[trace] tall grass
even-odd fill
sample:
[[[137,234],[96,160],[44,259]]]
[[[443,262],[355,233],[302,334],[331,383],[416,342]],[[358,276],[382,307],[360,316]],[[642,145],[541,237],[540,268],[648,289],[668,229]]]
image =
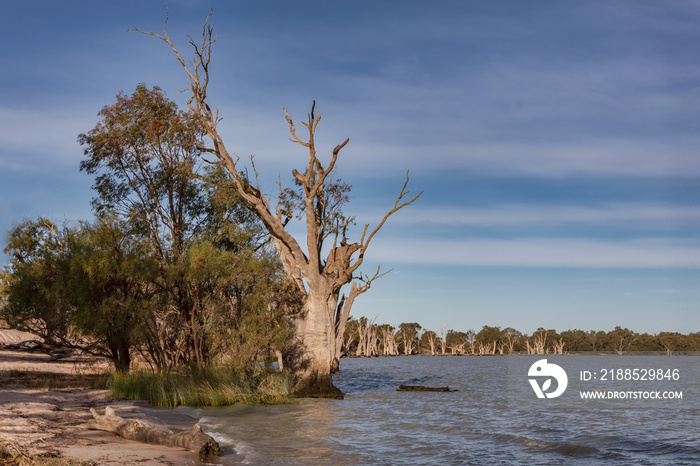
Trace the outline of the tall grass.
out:
[[[109,386],[113,396],[121,398],[146,400],[157,406],[174,407],[179,405],[200,406],[224,406],[238,403],[255,404],[278,404],[291,402],[292,385],[289,376],[278,372],[262,371],[255,374],[248,374],[232,371],[226,367],[209,367],[183,370],[178,372],[157,373],[144,371],[133,371],[129,373],[115,373],[110,380]]]

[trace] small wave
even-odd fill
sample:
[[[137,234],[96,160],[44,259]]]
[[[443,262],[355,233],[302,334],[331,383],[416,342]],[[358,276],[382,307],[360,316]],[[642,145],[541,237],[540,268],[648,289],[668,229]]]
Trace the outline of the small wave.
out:
[[[700,454],[700,450],[696,447],[684,444],[677,441],[674,443],[663,441],[649,439],[649,440],[625,439],[618,442],[618,446],[614,450],[622,450],[650,456],[671,456],[678,457],[686,455],[697,458]]]
[[[555,453],[570,457],[587,457],[599,455],[601,453],[599,449],[590,445],[571,443],[567,443],[549,442],[544,440],[506,434],[501,434],[500,437],[509,438],[508,442],[520,444],[531,450],[535,450],[544,452]]]

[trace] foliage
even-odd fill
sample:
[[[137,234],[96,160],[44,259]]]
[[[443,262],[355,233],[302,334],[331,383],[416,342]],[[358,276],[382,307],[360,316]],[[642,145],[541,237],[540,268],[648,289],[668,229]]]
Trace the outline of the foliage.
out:
[[[284,279],[279,262],[269,249],[264,229],[231,188],[230,176],[219,166],[199,167],[198,162],[201,133],[197,118],[179,109],[160,89],[139,85],[133,95],[118,94],[116,103],[101,109],[99,122],[89,133],[78,136],[87,156],[80,169],[95,176],[94,221],[63,228],[46,219],[22,222],[11,231],[6,251],[11,257],[11,266],[2,272],[2,316],[10,326],[40,335],[49,345],[67,346],[110,359],[118,371],[128,371],[136,356],[161,373],[192,365],[203,369],[216,361],[242,373],[251,371],[262,357],[266,361],[286,346],[288,325],[282,316],[300,304]]]
[[[98,113],[102,120],[86,134],[80,134],[78,138],[87,158],[81,162],[79,169],[97,177],[94,186],[97,196],[92,200],[96,215],[115,214],[129,222],[131,227],[150,240],[160,259],[181,254],[186,240],[198,227],[204,213],[202,192],[195,174],[202,134],[196,118],[189,113],[178,111],[176,103],[168,99],[159,87],[149,89],[141,83],[130,97],[119,93],[114,104],[105,107]]]
[[[420,332],[422,328],[419,324],[414,322],[414,323],[401,323],[397,332],[396,341],[402,349],[404,355],[408,355],[413,354],[416,344],[420,337]]]
[[[132,348],[141,341],[151,313],[156,289],[154,280],[157,275],[157,264],[137,238],[128,235],[120,223],[103,216],[92,225],[84,223],[73,247],[70,274],[67,280],[70,291],[71,313],[71,323],[84,340],[83,349],[87,352],[113,360],[118,371],[128,371],[131,363]]]
[[[65,342],[69,336],[68,314],[70,309],[69,300],[70,296],[67,284],[69,261],[68,249],[75,232],[68,227],[59,227],[53,222],[42,217],[34,221],[24,221],[10,231],[4,252],[10,256],[10,268],[3,271],[3,306],[0,310],[2,319],[13,328],[33,333],[43,338],[48,346],[57,346]]]

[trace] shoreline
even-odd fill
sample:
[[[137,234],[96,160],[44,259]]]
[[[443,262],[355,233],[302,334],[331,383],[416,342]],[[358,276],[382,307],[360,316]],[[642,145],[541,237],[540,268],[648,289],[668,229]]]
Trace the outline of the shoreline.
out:
[[[72,374],[90,374],[104,372],[105,365],[78,359],[52,361],[48,355],[30,352],[2,349],[4,345],[16,343],[24,336],[10,330],[0,330],[0,443],[14,449],[18,447],[28,454],[42,458],[73,459],[76,463],[105,465],[126,464],[154,465],[194,465],[203,464],[195,453],[178,448],[129,441],[108,432],[89,430],[84,425],[93,418],[89,408],[95,408],[101,415],[107,406],[112,407],[118,415],[128,420],[138,419],[164,429],[180,430],[191,429],[197,421],[185,415],[169,412],[163,416],[155,416],[159,410],[167,408],[154,408],[148,402],[135,400],[114,400],[107,389],[67,389],[43,390],[23,387],[12,375],[11,371],[53,373],[65,376]],[[205,464],[221,463],[214,458]],[[163,422],[159,417],[166,417],[168,422]],[[0,464],[5,464],[1,457]]]

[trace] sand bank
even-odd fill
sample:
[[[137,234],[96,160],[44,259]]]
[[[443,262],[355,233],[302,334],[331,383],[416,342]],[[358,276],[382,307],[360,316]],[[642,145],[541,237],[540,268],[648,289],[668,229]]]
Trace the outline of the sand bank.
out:
[[[89,410],[92,406],[99,412],[103,412],[105,406],[113,407],[118,415],[126,419],[140,419],[162,428],[191,429],[196,420],[183,416],[167,415],[169,426],[162,425],[152,414],[158,411],[146,403],[137,401],[112,400],[107,390],[68,390],[42,391],[23,388],[10,371],[34,371],[67,374],[99,372],[104,370],[104,365],[79,359],[52,361],[48,355],[24,352],[0,350],[0,442],[16,445],[33,455],[91,460],[98,464],[180,465],[200,464],[195,454],[179,449],[145,444],[128,441],[109,433],[84,429],[84,424],[92,418]],[[9,330],[0,330],[0,345],[15,344],[25,340],[27,334],[21,335]]]

